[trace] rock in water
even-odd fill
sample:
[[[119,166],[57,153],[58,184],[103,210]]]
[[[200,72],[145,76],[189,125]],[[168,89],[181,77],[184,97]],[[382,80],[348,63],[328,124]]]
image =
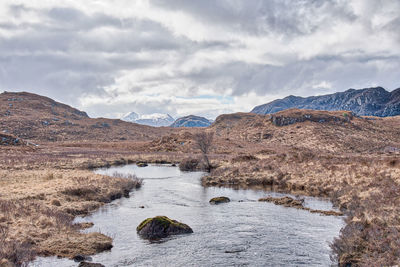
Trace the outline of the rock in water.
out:
[[[220,196],[222,197],[217,197],[213,198],[208,202],[212,204],[217,204],[226,203],[230,202],[230,199],[228,197]]]
[[[136,165],[139,167],[146,167],[149,165],[145,162],[138,162]]]
[[[105,266],[99,263],[82,262],[81,262],[78,266],[79,267],[105,267]]]
[[[174,235],[183,234],[193,233],[193,230],[187,225],[171,219],[165,216],[157,216],[153,218],[148,218],[141,223],[137,228],[137,232],[142,238],[149,239],[158,239],[166,237],[170,235]]]

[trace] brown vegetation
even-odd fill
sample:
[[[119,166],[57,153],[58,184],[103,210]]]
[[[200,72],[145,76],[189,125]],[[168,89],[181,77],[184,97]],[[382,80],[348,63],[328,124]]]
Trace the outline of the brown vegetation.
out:
[[[257,201],[264,202],[271,202],[275,204],[276,205],[282,205],[286,207],[290,207],[294,208],[308,211],[312,213],[318,213],[322,215],[331,216],[341,216],[344,214],[341,212],[330,210],[331,211],[321,210],[317,210],[305,207],[304,206],[303,204],[304,200],[302,199],[298,200],[290,197],[285,196],[280,198],[270,197],[261,198]]]
[[[28,170],[0,171],[0,238],[2,245],[0,249],[0,258],[4,258],[16,266],[23,266],[37,255],[54,255],[71,258],[78,254],[88,255],[112,248],[112,239],[100,233],[83,234],[77,231],[88,226],[84,224],[76,225],[72,223],[75,215],[83,215],[93,211],[102,205],[122,196],[128,197],[131,189],[140,187],[141,181],[135,177],[122,178],[119,174],[112,178],[95,174],[89,171],[68,171],[55,169],[50,172],[49,170]]]
[[[201,151],[204,162],[205,168],[208,171],[210,171],[212,167],[209,160],[209,156],[208,155],[212,147],[213,140],[214,134],[213,132],[199,132],[194,135],[194,139],[196,147]]]
[[[200,161],[198,159],[192,158],[184,158],[179,164],[179,169],[182,171],[195,171],[201,169],[200,165]]]
[[[365,118],[353,116],[349,113],[300,110],[290,110],[271,115],[240,113],[219,116],[211,127],[204,129],[155,128],[128,123],[117,120],[91,119],[73,109],[30,94],[12,95],[0,94],[0,129],[40,146],[31,149],[23,146],[0,146],[0,201],[7,204],[0,207],[18,207],[0,216],[0,227],[5,246],[0,251],[0,255],[15,263],[24,262],[37,254],[71,256],[75,251],[63,251],[54,244],[58,241],[66,247],[72,247],[78,239],[95,254],[97,248],[105,248],[107,237],[100,234],[94,238],[84,238],[85,234],[76,231],[83,225],[75,226],[70,224],[71,215],[86,214],[117,197],[124,196],[130,189],[138,186],[124,178],[113,179],[93,173],[87,169],[138,162],[181,163],[184,169],[193,169],[195,164],[191,159],[200,159],[204,154],[196,144],[196,135],[204,131],[213,134],[212,151],[206,150],[209,164],[213,166],[209,175],[203,178],[203,185],[267,188],[271,190],[316,196],[329,197],[346,216],[346,225],[339,236],[332,244],[333,251],[341,265],[348,263],[361,266],[375,265],[388,266],[399,264],[400,223],[399,219],[400,149],[400,117],[384,118]],[[9,251],[20,251],[16,257]],[[67,119],[73,125],[65,125]]]

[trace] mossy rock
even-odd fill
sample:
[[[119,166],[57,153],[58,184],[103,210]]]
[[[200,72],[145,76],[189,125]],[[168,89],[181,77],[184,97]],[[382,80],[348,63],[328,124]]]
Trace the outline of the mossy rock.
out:
[[[149,165],[147,163],[143,162],[138,162],[136,165],[139,167],[146,167]]]
[[[228,197],[220,196],[222,197],[217,197],[213,198],[208,202],[212,204],[217,204],[226,203],[230,202],[230,199]]]
[[[165,216],[157,216],[152,218],[148,218],[141,223],[139,225],[136,230],[139,235],[143,238],[148,239],[158,239],[167,237],[170,235],[186,234],[193,233],[193,230],[189,226],[185,224],[169,218]]]

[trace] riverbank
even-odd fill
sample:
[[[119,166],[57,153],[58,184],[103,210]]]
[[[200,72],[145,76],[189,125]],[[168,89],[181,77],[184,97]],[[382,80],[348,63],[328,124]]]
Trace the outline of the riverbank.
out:
[[[204,188],[199,181],[204,172],[183,172],[169,164],[150,164],[144,168],[131,164],[95,170],[98,173],[110,175],[116,171],[122,173],[134,173],[144,181],[144,186],[130,198],[118,200],[87,217],[78,220],[82,222],[94,222],[95,228],[113,237],[113,247],[111,251],[92,256],[92,260],[108,266],[124,265],[147,266],[232,266],[237,265],[260,266],[267,264],[272,266],[302,264],[310,266],[328,266],[332,263],[329,258],[330,250],[328,243],[336,236],[343,225],[342,218],[334,216],[322,216],[302,209],[292,208],[256,201],[268,195],[278,197],[283,195],[261,190],[238,190],[214,187]],[[193,229],[193,234],[174,236],[155,242],[144,240],[136,233],[136,227],[144,220],[159,215],[163,215],[188,225]],[[31,265],[43,267],[68,267],[78,265],[70,260],[47,257],[38,259]],[[331,205],[327,200],[305,197],[304,206],[313,209],[331,210]],[[227,196],[231,202],[218,205],[210,205],[209,200],[217,196]]]
[[[30,155],[29,160],[36,157],[36,162],[25,163],[28,158],[20,154],[20,160],[6,165],[0,173],[0,199],[5,216],[0,219],[4,240],[15,240],[4,247],[3,257],[12,258],[14,253],[19,254],[18,258],[31,260],[35,255],[54,255],[71,258],[78,254],[94,254],[111,247],[112,239],[101,233],[83,234],[78,230],[92,225],[72,225],[73,216],[89,214],[114,198],[123,196],[134,187],[126,178],[115,178],[94,174],[90,169],[137,162],[176,163],[194,155],[190,153],[154,153],[118,151],[111,153],[99,150],[91,151],[88,155],[86,150],[57,154],[57,150],[52,147],[55,151],[53,160],[43,160],[49,152],[48,150],[37,151]],[[269,150],[257,154],[232,156],[212,155],[212,163],[215,168],[203,180],[204,186],[222,186],[246,188],[262,188],[267,190],[320,197],[329,197],[347,216],[347,226],[342,229],[342,234],[332,245],[338,261],[357,263],[368,257],[361,248],[365,247],[376,250],[375,246],[383,243],[367,243],[376,233],[368,231],[369,235],[361,239],[359,229],[377,229],[387,230],[387,221],[397,228],[396,217],[389,217],[384,214],[396,214],[396,186],[384,177],[400,177],[399,163],[394,156],[371,155],[367,158],[352,156],[348,158],[306,154],[289,152],[284,154]],[[386,251],[397,251],[394,247]],[[398,237],[391,232],[393,239]],[[24,210],[23,217],[19,214]]]
[[[133,177],[126,177],[116,174],[117,177],[111,177],[95,174],[89,170],[76,170],[47,167],[45,162],[35,164],[29,165],[29,169],[20,167],[16,169],[0,170],[0,238],[2,245],[0,249],[0,258],[5,258],[9,263],[19,266],[33,259],[38,255],[45,256],[55,256],[72,258],[78,255],[91,255],[112,248],[112,239],[102,233],[94,233],[86,234],[78,231],[93,226],[89,223],[81,224],[73,224],[74,216],[90,214],[106,203],[118,198],[129,196],[129,192],[141,186],[141,181]]]
[[[203,178],[203,186],[223,186],[244,188],[249,187],[266,187],[273,191],[321,197],[328,197],[346,216],[346,225],[341,231],[340,235],[331,245],[336,260],[342,265],[350,263],[356,266],[370,266],[375,265],[384,266],[398,263],[400,253],[398,241],[400,237],[400,220],[397,215],[400,211],[400,187],[399,183],[400,173],[400,161],[398,155],[384,155],[380,154],[341,156],[334,156],[330,154],[325,154],[316,155],[311,153],[293,152],[280,153],[271,151],[237,157],[225,162],[220,162],[210,175]]]

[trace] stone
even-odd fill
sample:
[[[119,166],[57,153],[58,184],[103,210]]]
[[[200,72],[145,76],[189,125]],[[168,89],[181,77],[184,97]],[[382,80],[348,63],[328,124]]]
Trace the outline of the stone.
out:
[[[148,218],[141,223],[137,228],[137,232],[142,238],[149,239],[158,239],[167,237],[171,235],[188,234],[194,232],[189,226],[185,224],[169,218],[165,216],[157,216],[152,218]]]
[[[77,266],[80,267],[106,267],[102,264],[98,263],[82,262]]]
[[[208,202],[212,204],[217,204],[226,203],[230,202],[230,199],[228,197],[222,196],[221,197],[217,197],[213,198]]]
[[[139,167],[146,167],[149,165],[147,163],[143,162],[138,162],[136,165]]]

